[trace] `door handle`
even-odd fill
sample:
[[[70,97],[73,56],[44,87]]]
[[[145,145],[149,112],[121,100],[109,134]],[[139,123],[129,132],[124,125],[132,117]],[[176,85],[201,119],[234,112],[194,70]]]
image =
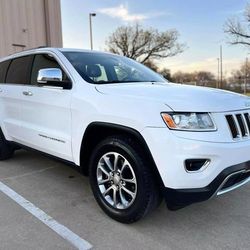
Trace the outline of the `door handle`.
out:
[[[28,96],[32,96],[33,94],[33,93],[29,91],[25,91],[24,90],[23,95]]]

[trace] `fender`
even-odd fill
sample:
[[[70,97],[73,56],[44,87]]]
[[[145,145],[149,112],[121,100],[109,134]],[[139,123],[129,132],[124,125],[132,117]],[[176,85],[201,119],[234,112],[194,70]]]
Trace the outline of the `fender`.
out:
[[[109,136],[114,135],[126,135],[131,137],[135,140],[142,145],[143,150],[148,158],[152,163],[152,171],[155,176],[159,186],[163,188],[164,186],[163,182],[156,165],[154,159],[148,146],[144,138],[140,133],[140,132],[130,127],[125,126],[117,124],[110,123],[104,122],[92,122],[87,127],[83,136],[80,153],[80,165],[83,173],[87,174],[86,166],[88,166],[88,162],[92,151],[97,144],[102,140]]]

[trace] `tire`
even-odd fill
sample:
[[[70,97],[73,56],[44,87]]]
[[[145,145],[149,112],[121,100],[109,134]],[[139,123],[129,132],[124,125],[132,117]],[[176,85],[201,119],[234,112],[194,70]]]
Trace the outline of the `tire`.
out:
[[[0,128],[0,161],[6,160],[12,157],[14,152],[14,147],[7,141],[6,140]]]
[[[123,136],[112,136],[100,142],[94,150],[90,160],[89,173],[90,183],[95,199],[106,214],[115,220],[124,223],[132,223],[138,221],[158,206],[161,201],[161,196],[152,173],[151,170],[150,162],[142,151],[140,150],[140,146],[133,140]],[[116,171],[110,171],[114,170],[115,160],[118,158]],[[107,192],[106,197],[102,194]],[[103,173],[103,168],[107,172]],[[113,165],[113,168],[107,167]]]

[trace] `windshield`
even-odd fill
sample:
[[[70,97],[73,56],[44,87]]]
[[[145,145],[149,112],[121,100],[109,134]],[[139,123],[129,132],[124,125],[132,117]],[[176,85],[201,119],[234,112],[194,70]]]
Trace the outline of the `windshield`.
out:
[[[71,63],[84,80],[90,83],[99,84],[117,83],[138,82],[167,82],[164,78],[150,69],[139,63],[133,60],[129,59],[125,57],[104,53],[78,52],[62,52],[65,56]]]

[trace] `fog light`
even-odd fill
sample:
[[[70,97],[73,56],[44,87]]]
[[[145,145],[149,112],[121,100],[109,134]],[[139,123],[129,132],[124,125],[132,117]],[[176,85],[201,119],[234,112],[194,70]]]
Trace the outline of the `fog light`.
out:
[[[209,165],[210,161],[209,159],[189,159],[185,160],[185,168],[187,172],[195,172],[204,170],[208,165]]]

